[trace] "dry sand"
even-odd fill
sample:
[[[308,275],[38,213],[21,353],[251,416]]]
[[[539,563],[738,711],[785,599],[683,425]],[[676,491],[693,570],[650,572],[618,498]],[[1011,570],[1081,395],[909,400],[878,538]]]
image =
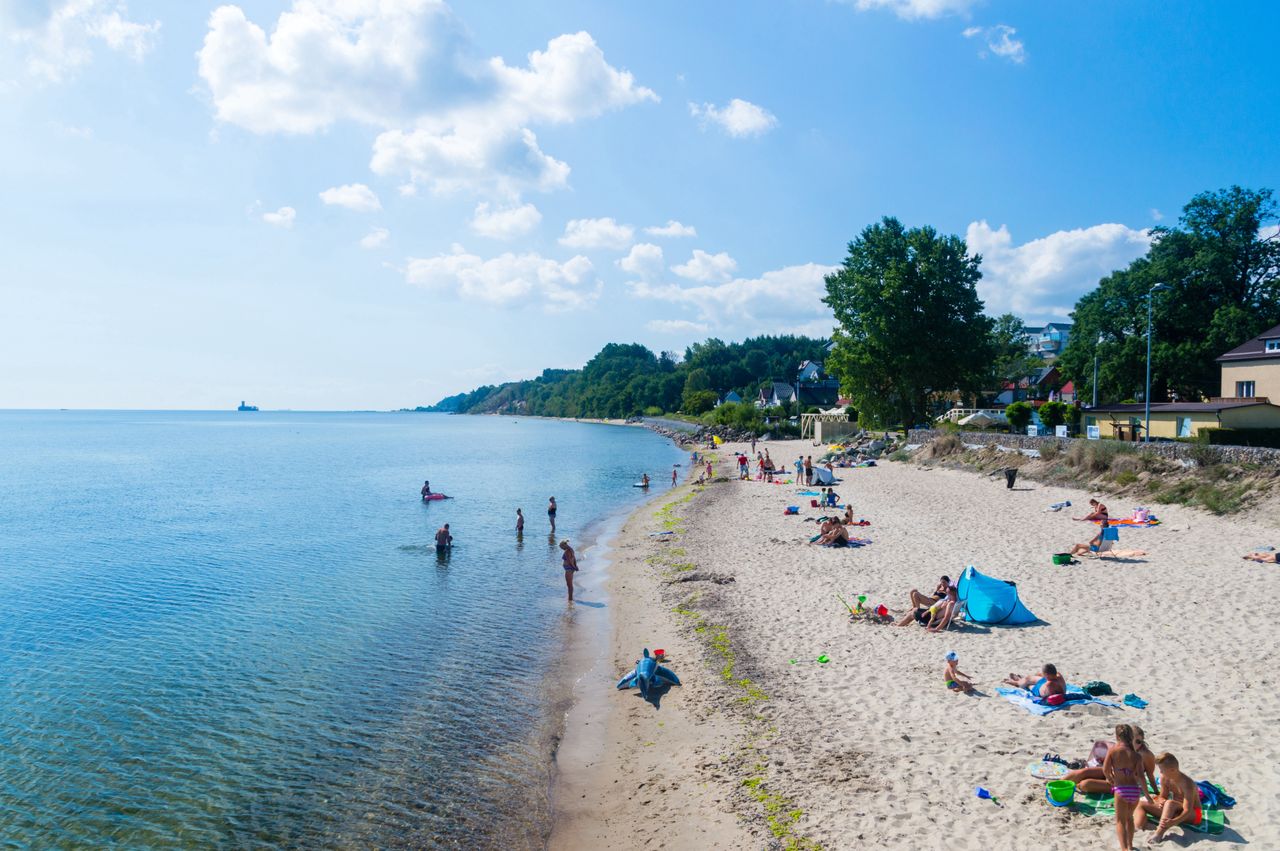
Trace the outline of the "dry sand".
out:
[[[837,550],[807,546],[817,511],[790,486],[737,482],[727,446],[716,470],[731,480],[672,492],[692,498],[663,517],[654,516],[663,499],[632,516],[617,539],[610,580],[614,646],[579,682],[559,756],[552,849],[684,848],[849,848],[1072,849],[1117,847],[1112,821],[1049,807],[1025,766],[1048,751],[1079,759],[1118,723],[1141,724],[1154,751],[1173,751],[1189,775],[1222,784],[1238,801],[1223,836],[1171,833],[1174,846],[1280,848],[1280,748],[1275,733],[1280,717],[1280,567],[1241,561],[1240,555],[1261,544],[1280,545],[1280,516],[1220,518],[1177,506],[1155,506],[1163,526],[1120,532],[1122,547],[1143,547],[1149,555],[1132,561],[1086,560],[1075,566],[1053,567],[1048,556],[1093,535],[1092,525],[1076,522],[1089,493],[1023,481],[1015,490],[972,473],[888,462],[876,468],[843,470],[838,493],[873,524],[859,532],[872,546]],[[1017,583],[1023,602],[1047,624],[1020,628],[968,628],[943,634],[850,621],[835,594],[862,595],[902,613],[911,587],[929,592],[943,572],[957,579],[966,565]],[[1036,718],[995,695],[995,688],[1009,671],[1030,673],[1053,661],[1072,683],[1098,679],[1150,701],[1146,711],[1082,705]],[[670,689],[657,708],[612,686],[645,646],[666,648],[684,686]],[[961,669],[973,675],[982,696],[952,695],[942,684],[943,654],[958,651]],[[779,461],[814,449],[794,442],[765,444]],[[695,572],[732,575],[733,583],[670,582]],[[652,537],[671,517],[682,518],[675,541]],[[1003,807],[974,797],[979,784],[995,792]],[[1048,504],[1070,499],[1073,508],[1047,514]],[[1131,510],[1102,494],[1116,517]],[[782,515],[787,504],[803,505],[799,518]]]

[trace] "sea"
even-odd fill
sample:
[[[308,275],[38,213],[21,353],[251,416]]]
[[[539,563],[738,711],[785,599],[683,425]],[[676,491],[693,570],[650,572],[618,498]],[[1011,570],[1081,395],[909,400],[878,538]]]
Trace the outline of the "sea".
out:
[[[647,497],[632,484],[646,471],[663,490],[685,456],[669,441],[646,429],[509,417],[390,413],[0,411],[0,845],[11,848],[542,848],[550,826],[554,747],[569,699],[568,659],[575,643],[607,639],[608,601],[598,589],[567,605],[558,542],[566,537],[582,554],[584,577],[603,570],[596,541]],[[451,552],[437,553],[433,533],[447,521],[456,541]],[[425,479],[450,499],[425,504],[418,494]],[[545,505],[554,494],[559,505],[556,534],[550,534]],[[523,537],[515,535],[516,507],[527,516]]]

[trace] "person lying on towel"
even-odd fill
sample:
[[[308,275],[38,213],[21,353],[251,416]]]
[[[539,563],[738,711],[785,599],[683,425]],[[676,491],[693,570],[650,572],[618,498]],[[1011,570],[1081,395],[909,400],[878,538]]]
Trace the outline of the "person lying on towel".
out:
[[[1249,560],[1261,563],[1277,563],[1277,552],[1271,552],[1257,551],[1244,556],[1244,560]]]
[[[1054,664],[1046,663],[1041,670],[1041,675],[1020,676],[1013,672],[1003,682],[1013,686],[1026,689],[1038,698],[1045,699],[1053,695],[1061,695],[1066,693],[1066,685],[1065,678],[1059,674]]]

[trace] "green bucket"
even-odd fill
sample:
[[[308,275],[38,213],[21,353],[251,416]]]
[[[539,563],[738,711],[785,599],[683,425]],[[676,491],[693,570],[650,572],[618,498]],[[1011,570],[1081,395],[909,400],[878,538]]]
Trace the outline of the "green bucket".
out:
[[[1046,785],[1046,797],[1053,806],[1060,807],[1068,806],[1074,801],[1075,785],[1074,781],[1060,780],[1051,780]]]
[[[1072,559],[1071,555],[1067,553],[1052,554],[1052,563],[1055,565],[1069,565]]]

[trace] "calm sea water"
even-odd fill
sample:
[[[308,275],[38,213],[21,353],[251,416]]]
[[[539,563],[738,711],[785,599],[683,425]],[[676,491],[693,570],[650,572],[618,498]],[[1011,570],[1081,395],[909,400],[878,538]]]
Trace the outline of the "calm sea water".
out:
[[[0,412],[0,841],[7,847],[540,847],[547,824],[549,722],[565,698],[559,681],[548,675],[575,620],[607,618],[607,608],[566,606],[556,538],[549,537],[544,505],[551,494],[559,501],[558,535],[579,542],[602,518],[636,505],[643,492],[628,486],[646,469],[664,487],[680,452],[647,430],[503,418],[389,414]],[[436,556],[431,535],[449,521],[458,544],[447,559]],[[423,479],[456,499],[424,505],[417,496]],[[513,532],[516,506],[528,516],[523,542]]]

